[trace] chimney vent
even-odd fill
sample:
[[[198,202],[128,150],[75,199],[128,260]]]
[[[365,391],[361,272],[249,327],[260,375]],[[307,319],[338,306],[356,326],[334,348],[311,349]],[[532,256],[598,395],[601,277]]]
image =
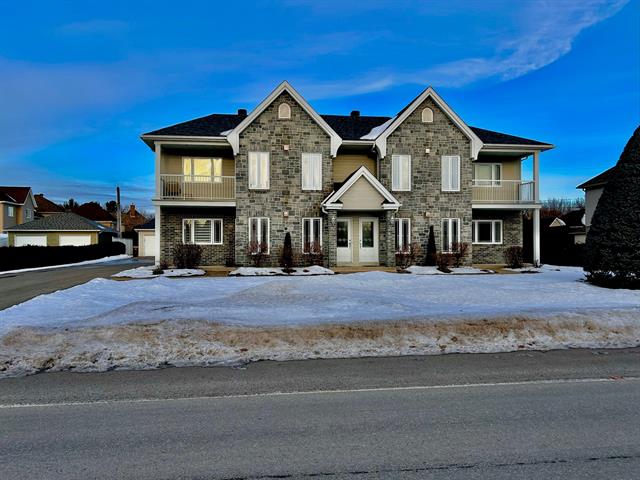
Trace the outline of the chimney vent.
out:
[[[247,110],[245,109],[238,109],[237,112],[238,116],[242,117],[246,117],[247,115]]]
[[[350,117],[359,117],[360,115],[360,111],[358,110],[353,110],[350,115],[352,116]]]

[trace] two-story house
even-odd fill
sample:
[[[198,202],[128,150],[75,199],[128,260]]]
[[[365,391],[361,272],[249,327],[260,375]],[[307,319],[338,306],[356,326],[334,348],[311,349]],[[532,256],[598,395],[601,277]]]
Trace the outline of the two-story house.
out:
[[[485,264],[504,263],[504,250],[511,245],[523,245],[522,212],[531,209],[534,221],[534,261],[539,263],[539,153],[552,148],[551,144],[468,126],[430,86],[393,117],[366,117],[355,111],[348,115],[320,115],[289,83],[283,82],[252,111],[238,110],[237,114],[214,114],[143,134],[142,139],[155,153],[155,224],[156,258],[171,262],[173,246],[182,242],[202,244],[204,265],[219,265],[232,261],[239,265],[250,265],[250,256],[258,247],[269,252],[274,265],[286,233],[290,232],[295,249],[304,253],[318,245],[323,249],[326,265],[394,265],[396,251],[417,242],[426,250],[429,228],[433,226],[439,251],[449,252],[458,241],[469,244],[467,263]],[[523,178],[522,161],[532,157],[533,172],[529,180]]]
[[[0,186],[0,233],[4,232],[9,228],[34,220],[35,216],[35,210],[37,206],[31,187]]]

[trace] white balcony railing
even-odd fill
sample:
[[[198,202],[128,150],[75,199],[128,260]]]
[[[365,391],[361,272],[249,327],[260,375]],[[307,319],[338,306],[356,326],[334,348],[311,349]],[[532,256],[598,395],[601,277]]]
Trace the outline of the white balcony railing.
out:
[[[534,181],[508,180],[473,180],[472,197],[472,201],[478,203],[534,203]]]
[[[162,199],[204,200],[231,200],[235,199],[235,177],[231,176],[200,176],[194,175],[160,174],[160,195]]]

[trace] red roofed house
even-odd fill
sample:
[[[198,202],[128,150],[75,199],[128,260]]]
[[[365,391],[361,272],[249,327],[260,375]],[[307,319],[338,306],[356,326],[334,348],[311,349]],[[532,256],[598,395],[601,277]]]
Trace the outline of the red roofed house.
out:
[[[37,204],[30,187],[0,186],[0,234],[8,228],[28,222],[33,220]]]
[[[60,205],[48,199],[42,194],[36,194],[35,199],[37,204],[36,209],[36,217],[43,217],[64,212],[64,208]]]
[[[71,210],[78,215],[98,223],[108,228],[114,229],[116,221],[113,215],[102,207],[96,202],[87,202]]]

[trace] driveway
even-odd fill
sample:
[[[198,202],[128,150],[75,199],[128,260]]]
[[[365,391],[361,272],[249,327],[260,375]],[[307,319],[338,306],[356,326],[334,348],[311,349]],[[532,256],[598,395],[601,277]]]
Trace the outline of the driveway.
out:
[[[84,283],[95,278],[108,278],[113,274],[131,268],[153,264],[153,260],[132,258],[105,263],[84,265],[74,267],[52,268],[51,269],[20,273],[0,275],[0,310],[21,303],[39,295],[53,292],[58,290],[65,289]]]

